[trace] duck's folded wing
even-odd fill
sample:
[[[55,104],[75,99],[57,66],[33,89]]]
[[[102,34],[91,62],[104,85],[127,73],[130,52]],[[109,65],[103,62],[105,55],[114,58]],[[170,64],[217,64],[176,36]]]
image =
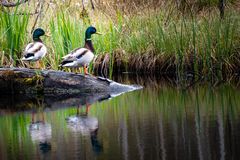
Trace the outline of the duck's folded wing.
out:
[[[72,66],[76,66],[77,65],[76,61],[77,63],[77,59],[74,57],[69,57],[61,61],[60,65],[58,66],[69,66],[67,67]]]
[[[28,52],[28,50],[34,46],[34,43],[30,43],[25,47],[24,54]]]
[[[75,57],[67,57],[67,58],[62,60],[62,62],[65,61],[76,61],[78,59]]]
[[[47,50],[45,46],[46,45],[41,44],[43,43],[38,42],[36,43],[31,43],[26,46],[24,53],[24,57],[27,58],[32,57],[41,58],[46,55]]]
[[[24,54],[31,53],[35,53],[40,50],[43,45],[42,43],[31,43],[27,45],[25,49]]]
[[[39,48],[38,49],[36,53],[35,51],[35,56],[41,58],[45,56],[47,52],[46,46],[42,44],[43,45]]]
[[[63,57],[61,57],[65,60],[71,58],[77,58],[78,59],[90,50],[87,49],[85,48],[78,48],[72,51],[68,54]]]

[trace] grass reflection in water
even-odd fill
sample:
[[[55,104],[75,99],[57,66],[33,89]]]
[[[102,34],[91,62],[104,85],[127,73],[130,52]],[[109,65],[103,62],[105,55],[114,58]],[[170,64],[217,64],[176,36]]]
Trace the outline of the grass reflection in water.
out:
[[[82,158],[89,159],[95,158],[102,159],[190,159],[215,159],[228,158],[235,159],[240,156],[238,151],[240,147],[240,126],[240,107],[239,90],[233,86],[224,84],[216,88],[211,88],[208,84],[194,87],[183,90],[172,86],[162,84],[157,87],[147,87],[142,90],[128,93],[106,101],[94,103],[88,110],[86,105],[76,106],[61,109],[43,108],[43,112],[37,112],[36,117],[44,116],[46,122],[51,125],[51,137],[48,142],[51,146],[50,150],[46,153],[41,152],[41,146],[32,140],[31,135],[27,128],[32,120],[32,115],[28,112],[6,114],[6,109],[1,111],[0,124],[0,159],[13,159],[17,156],[23,159],[30,159],[42,157],[64,159]],[[91,119],[97,122],[95,129],[84,130],[88,134],[72,131],[66,118],[72,117],[86,119]],[[78,113],[86,113],[86,109],[88,113],[83,115]]]

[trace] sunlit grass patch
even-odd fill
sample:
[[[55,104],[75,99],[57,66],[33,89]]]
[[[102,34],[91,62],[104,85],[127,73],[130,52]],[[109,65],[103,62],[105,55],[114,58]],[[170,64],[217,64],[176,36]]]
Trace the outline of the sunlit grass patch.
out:
[[[57,69],[62,56],[66,55],[72,50],[78,47],[83,47],[84,43],[85,30],[90,25],[95,26],[103,35],[93,35],[92,39],[95,49],[96,60],[90,66],[90,70],[100,70],[93,67],[102,69],[104,65],[110,73],[121,70],[127,71],[146,72],[165,72],[167,68],[177,73],[183,73],[187,70],[200,73],[204,75],[208,75],[217,70],[225,70],[231,72],[237,68],[239,48],[239,12],[235,11],[233,5],[226,6],[225,18],[220,21],[219,12],[215,1],[208,1],[210,9],[204,8],[198,11],[194,11],[194,7],[199,6],[198,1],[189,1],[189,5],[193,5],[188,12],[182,10],[180,6],[172,2],[159,3],[159,7],[155,7],[148,2],[143,8],[144,4],[139,4],[139,8],[127,8],[127,5],[131,3],[127,1],[125,5],[121,4],[113,4],[108,1],[104,4],[100,3],[97,9],[93,10],[86,6],[86,10],[80,7],[82,5],[73,0],[69,5],[64,2],[58,3],[52,3],[43,11],[46,11],[39,20],[36,27],[41,27],[52,34],[51,38],[44,38],[43,41],[46,45],[48,49],[48,53],[44,60],[45,66],[53,69]],[[25,44],[30,41],[31,36],[30,31],[33,24],[34,16],[29,17],[29,15],[20,16],[15,12],[10,15],[1,11],[0,25],[4,27],[0,27],[1,39],[1,50],[9,60],[11,56],[15,60],[20,57]],[[1,65],[9,61],[2,57]],[[206,1],[201,1],[204,5]]]

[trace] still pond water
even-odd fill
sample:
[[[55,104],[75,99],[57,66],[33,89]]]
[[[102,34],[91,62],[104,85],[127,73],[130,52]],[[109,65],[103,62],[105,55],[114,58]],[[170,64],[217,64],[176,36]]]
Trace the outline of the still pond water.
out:
[[[198,159],[202,160],[211,159],[240,159],[240,90],[234,85],[226,84],[213,88],[208,84],[203,84],[188,88],[187,90],[170,83],[150,81],[131,81],[124,79],[124,83],[137,83],[144,84],[144,89],[126,93],[108,100],[109,96],[100,96],[87,95],[76,97],[31,97],[1,96],[0,121],[0,159],[32,159],[78,159],[127,160],[137,160],[150,159],[154,160],[163,159]]]

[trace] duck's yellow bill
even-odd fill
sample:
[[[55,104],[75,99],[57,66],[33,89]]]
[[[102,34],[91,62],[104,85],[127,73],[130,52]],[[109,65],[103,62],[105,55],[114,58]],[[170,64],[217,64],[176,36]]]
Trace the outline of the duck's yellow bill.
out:
[[[43,34],[47,37],[51,37],[52,36],[48,33]]]
[[[97,32],[94,34],[103,35],[101,34],[103,33]]]

